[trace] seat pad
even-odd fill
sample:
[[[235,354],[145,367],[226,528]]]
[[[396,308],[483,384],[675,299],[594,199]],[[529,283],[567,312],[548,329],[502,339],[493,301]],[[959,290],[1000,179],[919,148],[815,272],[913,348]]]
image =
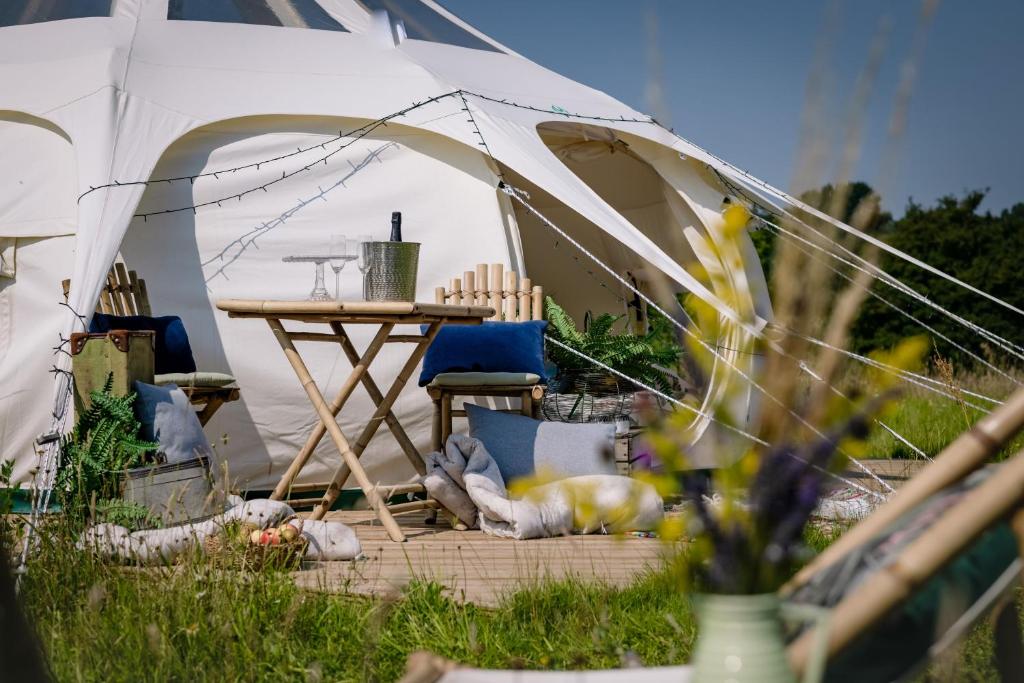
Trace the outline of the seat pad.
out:
[[[197,371],[189,373],[172,373],[158,374],[154,376],[154,384],[160,385],[173,383],[181,387],[222,387],[235,383],[235,378],[231,375],[225,373]]]
[[[507,372],[462,372],[460,373],[440,373],[435,376],[428,386],[435,387],[493,386],[522,386],[527,387],[537,385],[540,381],[540,376],[533,373]]]

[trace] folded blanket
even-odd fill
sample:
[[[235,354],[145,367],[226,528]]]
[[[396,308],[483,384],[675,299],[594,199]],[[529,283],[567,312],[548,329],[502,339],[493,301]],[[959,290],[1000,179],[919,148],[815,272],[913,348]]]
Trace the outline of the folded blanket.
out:
[[[579,533],[612,533],[653,528],[663,517],[663,503],[653,486],[624,476],[610,475],[587,475],[567,478],[532,488],[520,499],[511,499],[496,463],[479,440],[463,435],[451,435],[443,452],[432,453],[425,457],[427,470],[423,483],[429,494],[469,527],[478,527],[486,533],[497,536],[524,539]]]
[[[79,549],[92,551],[108,559],[146,564],[162,564],[171,562],[187,550],[199,547],[208,536],[218,533],[230,522],[250,523],[264,530],[277,525],[294,515],[292,508],[283,502],[259,499],[241,503],[218,515],[204,521],[163,528],[129,532],[127,528],[108,523],[95,525],[84,531],[77,544]],[[303,520],[301,534],[308,542],[303,559],[325,561],[354,559],[361,555],[361,546],[353,530],[339,522],[327,522],[315,520]]]

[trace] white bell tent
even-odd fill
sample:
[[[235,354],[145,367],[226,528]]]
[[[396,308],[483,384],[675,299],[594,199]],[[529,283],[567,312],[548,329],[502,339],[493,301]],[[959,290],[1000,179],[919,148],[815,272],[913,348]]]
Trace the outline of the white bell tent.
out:
[[[154,314],[182,316],[200,369],[234,374],[242,399],[222,408],[206,428],[235,480],[250,490],[271,488],[314,424],[314,413],[265,323],[229,319],[212,303],[221,297],[304,299],[313,285],[312,265],[281,262],[285,256],[323,252],[334,232],[386,239],[391,211],[403,211],[405,239],[422,243],[417,298],[430,301],[434,287],[478,263],[500,263],[530,278],[580,319],[585,311],[628,313],[637,293],[652,291],[656,271],[718,309],[726,322],[771,317],[764,279],[751,246],[731,259],[715,248],[726,189],[717,173],[763,196],[767,189],[607,95],[557,75],[497,43],[429,0],[6,0],[0,12],[0,197],[0,459],[16,460],[15,478],[25,480],[37,461],[34,441],[42,434],[67,430],[71,423],[66,372],[71,361],[60,342],[90,317],[107,271],[118,257],[146,280]],[[394,482],[413,473],[391,437],[382,430],[364,456],[371,477]],[[420,448],[429,444],[431,403],[423,390],[410,385],[396,404],[396,413]],[[316,344],[306,358],[324,393],[331,394],[349,369],[340,350]],[[741,352],[760,325],[729,322],[720,361],[748,374],[753,357]],[[337,458],[325,440],[298,484],[324,483]],[[369,398],[356,396],[339,419],[347,433],[372,412]],[[385,349],[374,367],[381,381],[390,381],[403,357]],[[359,272],[351,265],[341,273],[342,297],[359,297]],[[686,272],[695,263],[713,277],[706,288]],[[64,307],[60,280],[72,278],[70,299]],[[692,440],[705,433],[707,419],[697,419]],[[727,390],[719,383],[708,390],[709,400]],[[743,427],[746,408],[737,405],[736,424]],[[500,180],[528,194],[503,192]]]

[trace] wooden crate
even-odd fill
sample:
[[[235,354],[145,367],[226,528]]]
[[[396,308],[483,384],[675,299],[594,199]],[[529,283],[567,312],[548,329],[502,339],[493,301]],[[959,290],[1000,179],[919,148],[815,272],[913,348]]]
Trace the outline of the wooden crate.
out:
[[[112,376],[112,395],[124,395],[133,391],[133,384],[137,380],[153,384],[154,372],[155,333],[151,331],[112,330],[106,333],[74,333],[71,338],[72,368],[75,390],[75,407],[77,412],[87,409],[91,403],[89,396],[91,391],[102,389],[108,377]]]
[[[223,496],[214,491],[207,458],[202,457],[181,463],[142,467],[128,470],[125,477],[124,499],[146,506],[154,515],[161,518],[165,526],[180,524],[223,512],[224,506]]]

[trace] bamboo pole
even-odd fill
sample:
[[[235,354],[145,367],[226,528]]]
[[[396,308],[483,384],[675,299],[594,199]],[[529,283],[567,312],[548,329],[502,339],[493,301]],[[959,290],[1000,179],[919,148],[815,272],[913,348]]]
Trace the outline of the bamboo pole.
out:
[[[503,305],[503,319],[509,322],[514,322],[516,319],[517,297],[517,273],[511,270],[505,273],[504,289],[502,293]]]
[[[429,509],[438,509],[442,506],[436,499],[427,499],[425,500],[416,500],[404,503],[400,503],[389,506],[389,511],[394,514],[399,514],[407,512]]]
[[[532,282],[530,278],[522,278],[519,290],[517,293],[518,301],[518,306],[517,321],[527,321],[532,319],[531,306],[532,301],[531,298]]]
[[[461,304],[467,306],[471,306],[475,305],[476,297],[475,291],[476,285],[475,272],[467,270],[463,274],[463,293],[461,301]]]
[[[136,271],[130,270],[128,275],[130,286],[137,308],[139,315],[151,316],[152,312],[144,292],[144,283],[139,279]]]
[[[475,297],[476,305],[488,305],[488,299],[486,294],[486,290],[488,286],[488,266],[485,264],[477,264],[476,269],[475,282],[476,286]]]
[[[893,522],[928,497],[962,479],[979,467],[1024,426],[1024,389],[1019,389],[1007,401],[966,431],[922,469],[867,518],[845,533],[834,543],[821,553],[781,589],[784,594],[791,592],[821,570],[880,533]]]
[[[542,287],[538,285],[532,288],[532,320],[544,320],[543,308],[544,304],[543,291]]]
[[[461,303],[462,293],[462,282],[461,278],[452,278],[450,281],[450,292],[449,297],[453,303]]]
[[[118,294],[122,299],[123,303],[123,307],[127,315],[138,315],[138,311],[133,294],[127,270],[123,263],[115,263],[114,270],[118,284]]]
[[[386,324],[381,326],[362,357],[356,359],[351,372],[342,384],[329,408],[332,418],[336,417],[353,392],[370,365],[386,342],[389,334],[394,325]],[[270,496],[271,500],[283,500],[289,493],[292,482],[306,464],[326,432],[326,427],[321,420],[313,429],[302,448],[293,460]],[[333,341],[338,341],[336,334]],[[290,337],[289,342],[295,341]]]
[[[105,297],[109,303],[110,311],[113,315],[121,316],[125,314],[123,309],[121,300],[117,290],[117,285],[112,271],[107,274],[107,283],[104,291]]]
[[[502,313],[502,306],[503,268],[503,264],[497,263],[489,266],[490,279],[488,289],[488,305],[495,310],[495,314],[492,318],[500,320]]]
[[[419,483],[410,483],[412,484],[377,485],[377,491],[385,500],[391,496],[412,493],[422,493],[426,490],[424,485]]]
[[[946,510],[931,527],[902,551],[895,562],[879,570],[848,595],[832,610],[828,635],[827,656],[834,656],[908,597],[952,559],[995,523],[1006,517],[1024,498],[1024,449],[1001,466],[998,472],[961,498],[960,502]],[[798,676],[803,671],[814,648],[815,632],[804,632],[788,649],[789,662]]]
[[[438,304],[442,304],[442,305],[446,303],[446,292],[444,286],[440,287],[436,287],[434,291],[435,295],[435,303]]]
[[[343,460],[355,476],[369,503],[391,539],[400,542],[406,539],[378,494],[352,450],[300,355],[295,348],[279,319],[267,318],[268,323],[315,409],[321,421],[330,435],[341,455]]]
[[[444,392],[441,397],[441,445],[443,449],[453,430],[452,415],[452,395],[448,392]]]
[[[443,321],[438,321],[430,324],[424,335],[424,339],[414,350],[394,381],[373,415],[355,442],[353,449],[361,454],[381,424],[391,412],[391,407],[406,384],[439,330]],[[311,515],[311,519],[321,519],[328,512],[340,493],[342,485],[351,473],[356,476],[360,487],[366,490],[363,481],[366,477],[356,454],[349,450],[349,455],[338,468],[321,501]],[[388,530],[389,536],[396,541],[405,540],[396,524],[397,537]],[[414,462],[421,475],[425,470],[422,462]],[[393,522],[388,512],[387,518]],[[380,515],[383,523],[384,518]],[[366,378],[370,377],[368,372]]]
[[[395,439],[419,475],[423,475],[427,472],[418,451],[393,412],[389,409],[384,417],[384,421],[391,431]],[[330,325],[335,332],[344,353],[351,363],[355,364],[359,360],[359,355],[353,343],[341,323],[334,322]],[[382,392],[368,372],[361,375],[361,381],[374,406],[380,406],[384,399]],[[362,450],[357,446],[353,449],[357,456],[361,456]],[[422,335],[416,335],[416,343],[422,343]],[[390,339],[395,335],[388,335]],[[343,480],[340,485],[344,484]]]

